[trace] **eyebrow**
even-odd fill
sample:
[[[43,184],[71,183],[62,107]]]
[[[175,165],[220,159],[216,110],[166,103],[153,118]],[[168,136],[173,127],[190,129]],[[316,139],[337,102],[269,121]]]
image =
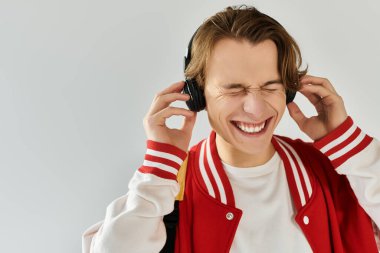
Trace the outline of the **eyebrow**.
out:
[[[246,85],[239,83],[230,83],[226,84],[223,84],[222,87],[226,89],[242,88],[246,87]],[[281,83],[282,85],[282,80],[280,79],[274,79],[276,80],[271,80],[264,83],[262,86],[265,86],[276,83]]]

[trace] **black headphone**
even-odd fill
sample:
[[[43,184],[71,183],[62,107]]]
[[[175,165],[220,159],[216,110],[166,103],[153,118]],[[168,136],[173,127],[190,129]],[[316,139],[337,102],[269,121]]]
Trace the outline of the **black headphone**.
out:
[[[190,95],[190,99],[186,101],[186,103],[188,107],[191,111],[198,112],[206,108],[206,102],[204,94],[204,90],[198,85],[195,78],[191,78],[191,79],[186,77],[185,80],[185,84],[182,92]],[[193,40],[198,30],[193,34],[193,35],[188,45],[187,51],[187,55],[184,58],[184,73],[191,60],[191,53]],[[286,104],[287,104],[293,101],[295,97],[296,93],[297,92],[287,89],[286,90]]]

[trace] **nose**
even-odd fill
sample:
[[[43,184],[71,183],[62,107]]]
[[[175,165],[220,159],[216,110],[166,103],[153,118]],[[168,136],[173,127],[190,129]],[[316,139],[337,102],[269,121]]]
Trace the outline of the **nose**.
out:
[[[261,116],[264,114],[265,110],[265,101],[261,95],[260,92],[249,92],[244,96],[243,101],[243,110],[247,113],[251,114],[254,118],[261,119]]]

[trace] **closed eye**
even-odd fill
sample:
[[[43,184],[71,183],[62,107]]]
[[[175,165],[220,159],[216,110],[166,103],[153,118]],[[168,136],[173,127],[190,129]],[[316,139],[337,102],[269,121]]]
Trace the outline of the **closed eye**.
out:
[[[232,95],[230,96],[235,96],[243,94],[246,92],[246,89],[242,88],[235,88],[233,89],[229,89],[225,91],[225,94]]]
[[[283,90],[284,87],[282,83],[271,83],[273,84],[269,84],[262,86],[262,89],[268,91],[278,91]]]
[[[223,93],[230,95],[238,95],[246,92],[247,89],[243,86],[240,84],[228,84],[227,86],[226,84],[224,88],[223,86]]]
[[[273,92],[280,90],[278,89],[274,89],[265,88],[262,90],[266,91]]]

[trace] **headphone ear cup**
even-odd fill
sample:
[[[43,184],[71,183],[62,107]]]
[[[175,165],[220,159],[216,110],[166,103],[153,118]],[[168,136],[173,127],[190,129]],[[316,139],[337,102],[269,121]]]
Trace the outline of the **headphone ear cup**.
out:
[[[205,109],[206,105],[205,97],[204,96],[204,92],[199,86],[195,80],[196,79],[186,79],[185,81],[185,85],[183,89],[183,93],[188,94],[190,95],[190,99],[186,101],[186,103],[188,107],[191,111],[198,112],[204,109]]]
[[[292,91],[288,89],[286,89],[286,104],[287,104],[291,103],[294,99],[296,95],[296,92],[294,91]]]

